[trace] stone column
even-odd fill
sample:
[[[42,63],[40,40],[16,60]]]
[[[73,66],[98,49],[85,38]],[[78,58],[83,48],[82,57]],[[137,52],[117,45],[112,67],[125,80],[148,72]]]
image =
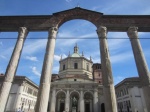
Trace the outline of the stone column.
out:
[[[98,90],[96,88],[94,91],[93,102],[93,104],[94,112],[98,112]]]
[[[70,103],[70,99],[69,90],[68,88],[66,95],[65,104],[65,112],[69,112]]]
[[[84,106],[84,97],[83,90],[81,90],[80,93],[80,112],[85,112],[84,109],[85,111]]]
[[[101,62],[102,68],[102,74],[103,86],[105,102],[105,108],[106,112],[117,112],[117,108],[116,99],[114,86],[113,81],[113,79],[111,65],[110,60],[108,47],[106,38],[107,36],[107,28],[102,26],[98,28],[97,31],[99,37],[100,45]]]
[[[56,103],[56,92],[55,87],[52,91],[51,104],[50,108],[50,112],[55,112],[55,109],[56,105],[55,107]]]
[[[21,54],[22,50],[26,37],[28,33],[27,28],[25,27],[20,27],[19,30],[18,34],[18,38],[14,49],[8,65],[7,68],[5,75],[5,78],[3,83],[1,87],[0,96],[0,112],[4,112],[5,107],[7,102],[7,100],[9,96],[9,94],[13,80],[16,73],[17,69]]]
[[[136,27],[131,27],[129,28],[127,33],[130,39],[133,52],[135,60],[136,65],[138,72],[139,76],[143,91],[146,105],[147,106],[147,110],[150,110],[150,99],[149,101],[150,93],[150,76],[148,67],[143,53],[142,48],[140,44],[140,42],[138,38],[138,30],[137,32],[138,28]]]
[[[49,95],[51,80],[51,74],[53,63],[54,52],[55,46],[55,40],[56,42],[55,38],[56,40],[57,28],[55,27],[51,27],[49,30],[49,35],[47,44],[46,51],[45,55],[44,60],[42,71],[40,82],[40,85],[38,93],[37,101],[36,105],[35,112],[47,112],[48,103]]]

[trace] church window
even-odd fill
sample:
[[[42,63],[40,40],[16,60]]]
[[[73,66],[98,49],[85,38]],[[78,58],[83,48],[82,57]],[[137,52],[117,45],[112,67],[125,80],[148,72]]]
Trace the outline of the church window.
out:
[[[65,70],[65,63],[63,66],[63,70]]]
[[[88,68],[86,68],[88,72],[89,70],[89,66],[88,63],[86,67]]]
[[[78,63],[74,63],[74,69],[78,69]]]

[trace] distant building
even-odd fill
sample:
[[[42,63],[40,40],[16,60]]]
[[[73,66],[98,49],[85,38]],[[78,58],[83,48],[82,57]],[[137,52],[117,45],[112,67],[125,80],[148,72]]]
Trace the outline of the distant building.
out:
[[[34,110],[34,108],[36,103],[38,90],[38,86],[29,79],[27,77],[23,76],[15,76],[15,78],[12,85],[9,96],[6,107],[5,112],[18,112],[16,111],[21,110],[25,112],[33,112]],[[4,75],[2,73],[0,76],[0,85],[1,85],[4,79]]]
[[[93,64],[91,57],[89,59],[85,58],[83,53],[81,54],[79,53],[79,49],[77,45],[75,45],[74,50],[75,51],[71,54],[69,53],[68,57],[67,57],[63,59],[61,58],[59,62],[60,64],[59,72],[58,74],[54,74],[52,75],[51,92],[49,98],[49,106],[48,111],[51,112],[80,112],[100,112],[98,111],[104,112],[104,105],[103,90],[102,81],[101,66],[99,63],[95,64]]]
[[[97,83],[101,83],[102,85],[102,77],[101,64],[99,63],[94,63],[92,67],[93,71],[93,80],[97,82]]]
[[[147,112],[146,109],[146,107],[144,99],[143,92],[141,87],[139,78],[137,77],[133,77],[131,78],[127,78],[122,81],[115,86],[116,98],[117,98],[118,112]]]

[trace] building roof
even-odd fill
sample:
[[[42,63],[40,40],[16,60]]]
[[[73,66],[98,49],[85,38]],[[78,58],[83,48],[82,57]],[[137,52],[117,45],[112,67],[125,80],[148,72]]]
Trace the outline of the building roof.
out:
[[[139,77],[128,77],[130,78],[126,78],[117,84],[116,83],[115,88],[117,88],[124,85],[133,86],[134,85],[139,86],[140,85],[140,81]]]
[[[25,76],[15,76],[13,83],[15,83],[15,81],[26,81],[30,84],[34,86],[34,87],[38,89],[40,87],[31,80]],[[0,76],[0,81],[3,81],[5,76],[6,75],[2,74]]]
[[[70,56],[73,57],[82,57],[79,53],[79,49],[77,45],[77,43],[74,48],[74,53]]]

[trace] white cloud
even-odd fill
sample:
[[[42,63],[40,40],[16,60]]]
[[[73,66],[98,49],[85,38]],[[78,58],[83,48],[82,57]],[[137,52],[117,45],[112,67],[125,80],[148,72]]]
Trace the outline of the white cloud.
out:
[[[7,57],[3,55],[0,55],[0,58],[5,59],[7,59]]]
[[[73,0],[64,0],[69,3],[70,2]]]
[[[32,71],[34,74],[34,75],[39,76],[41,76],[40,72],[39,72],[35,66],[32,66],[30,67]]]
[[[30,56],[26,56],[25,59],[32,61],[38,61],[37,58],[37,57]]]
[[[144,4],[142,3],[143,1],[139,0],[133,0],[129,1],[125,0],[120,0],[116,2],[112,1],[110,1],[101,6],[101,7],[98,5],[91,8],[93,10],[99,11],[105,14],[117,14],[122,15],[120,14],[124,15],[127,14],[127,15],[131,14],[134,15],[141,14],[145,15],[143,14],[149,14],[150,12],[150,8],[146,5],[149,4],[149,0],[144,0],[144,3]],[[134,6],[134,10],[133,8]]]
[[[3,46],[3,44],[0,40],[0,46]]]
[[[61,57],[62,56],[56,55],[54,55],[54,60],[59,61]]]
[[[54,55],[54,60],[59,61],[60,61],[61,57],[62,56],[62,59],[67,57],[67,55],[66,54],[62,54],[62,55],[58,56],[60,55]]]
[[[123,52],[125,53],[121,53],[114,55],[110,56],[110,59],[112,63],[125,62],[130,59],[133,58],[133,54],[130,52]]]
[[[47,43],[47,39],[43,39],[41,40],[42,39],[35,41],[33,43],[33,40],[31,44],[31,42],[29,42],[26,44],[25,45],[23,49],[23,54],[32,54],[37,52],[45,48]]]
[[[88,38],[93,38],[97,37],[96,33],[87,33],[83,35],[79,36],[74,36],[76,35],[72,33],[72,34],[66,31],[65,31],[61,33],[57,36],[60,37],[56,42],[60,44],[56,44],[60,46],[65,46],[65,47],[74,45],[74,44],[79,42],[80,40],[80,42],[83,41]],[[63,39],[64,38],[66,39]]]

